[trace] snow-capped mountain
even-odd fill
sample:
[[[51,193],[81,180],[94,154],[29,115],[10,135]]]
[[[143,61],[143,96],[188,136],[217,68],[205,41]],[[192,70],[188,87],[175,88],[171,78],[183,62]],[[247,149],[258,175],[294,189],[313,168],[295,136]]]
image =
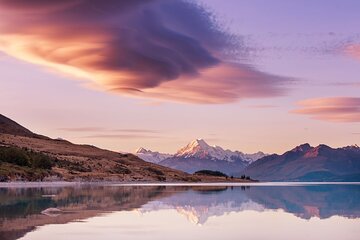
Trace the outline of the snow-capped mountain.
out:
[[[266,208],[264,204],[259,204],[255,196],[253,200],[250,191],[237,187],[232,188],[228,187],[217,187],[213,188],[209,187],[205,187],[200,190],[192,188],[186,191],[181,191],[172,189],[173,194],[149,202],[143,205],[138,209],[139,213],[145,214],[149,212],[156,211],[174,209],[180,214],[186,217],[192,224],[205,225],[209,218],[216,216],[222,216],[234,212],[239,212],[251,210],[260,212],[265,210]],[[208,201],[206,198],[207,194],[203,194],[206,193],[211,194],[212,201]]]
[[[229,213],[234,212],[239,212],[247,210],[251,210],[261,212],[265,210],[264,206],[257,203],[249,199],[234,200],[230,200],[209,205],[205,202],[206,203],[199,203],[195,202],[193,198],[189,198],[188,199],[183,202],[171,202],[174,200],[171,198],[167,199],[162,199],[158,201],[152,201],[144,205],[139,209],[136,210],[141,214],[145,214],[149,212],[156,211],[174,209],[180,214],[186,217],[187,220],[192,223],[198,225],[203,225],[207,222],[210,217],[218,216],[222,216]],[[189,203],[189,199],[191,200]]]
[[[193,173],[200,170],[209,170],[220,171],[230,175],[236,172],[242,171],[246,166],[260,158],[261,158],[267,155],[262,152],[258,152],[253,154],[246,154],[239,151],[224,150],[222,147],[216,146],[211,146],[202,139],[196,139],[179,150],[174,154],[170,154],[155,152],[142,148],[137,149],[135,153],[137,156],[146,161],[162,165],[168,167],[184,171],[189,173]]]
[[[225,150],[219,146],[211,146],[206,143],[203,139],[196,139],[184,147],[179,150],[174,156],[177,157],[182,157],[186,158],[190,157],[194,157],[202,159],[203,158],[209,158],[215,160],[222,160],[226,161],[233,162],[237,159],[241,159],[244,161],[251,163],[267,155],[262,152],[258,152],[253,154],[247,154],[237,151]]]
[[[135,154],[143,160],[191,173],[201,170],[214,170],[223,172],[230,175],[235,172],[242,170],[251,163],[262,157],[266,156],[266,154],[259,152],[252,154],[247,154],[237,151],[225,150],[219,146],[210,146],[202,139],[196,139],[177,151],[174,155],[155,152],[141,148],[138,149]]]
[[[137,155],[137,156],[145,161],[158,164],[160,162],[165,159],[173,156],[172,154],[168,154],[164,153],[154,152],[141,147],[135,151],[135,155]]]
[[[179,150],[173,157],[167,158],[160,162],[159,164],[172,168],[184,171],[189,173],[193,173],[200,170],[209,170],[220,171],[229,175],[233,175],[239,169],[243,170],[247,166],[261,157],[265,156],[265,154],[261,152],[254,154],[245,154],[241,152],[237,151],[225,150],[218,146],[211,146],[206,143],[203,139],[196,139],[184,147]]]

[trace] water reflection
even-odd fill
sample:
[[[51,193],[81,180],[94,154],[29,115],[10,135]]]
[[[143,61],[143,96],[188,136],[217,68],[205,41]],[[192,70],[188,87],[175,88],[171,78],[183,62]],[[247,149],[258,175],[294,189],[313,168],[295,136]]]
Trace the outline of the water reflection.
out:
[[[136,210],[141,215],[169,210],[175,210],[176,214],[184,216],[194,225],[206,225],[211,217],[227,216],[231,213],[240,214],[249,210],[261,213],[280,209],[300,219],[309,219],[313,217],[324,219],[334,216],[342,216],[360,222],[360,185],[311,185],[307,186],[279,186],[227,187],[223,186],[215,187],[198,186],[192,187],[174,186],[95,186],[44,188],[0,188],[0,240],[17,239],[34,230],[39,226],[51,224],[63,224],[75,221],[82,221],[106,213]],[[54,215],[41,213],[50,208],[62,210]]]

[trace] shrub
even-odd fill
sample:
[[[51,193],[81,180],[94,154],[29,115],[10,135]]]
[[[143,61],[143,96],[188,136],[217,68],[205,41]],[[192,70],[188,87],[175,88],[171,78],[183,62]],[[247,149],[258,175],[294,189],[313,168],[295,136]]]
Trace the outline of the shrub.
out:
[[[53,159],[50,157],[44,154],[26,150],[27,149],[23,149],[16,147],[8,147],[0,146],[0,162],[5,162],[13,164],[20,166],[24,166],[34,168],[46,169],[50,169],[53,165]]]
[[[30,159],[31,165],[31,167],[36,168],[47,169],[51,169],[53,165],[53,161],[52,160],[49,156],[42,154],[36,153],[32,153],[32,155]]]
[[[129,174],[132,172],[125,166],[123,166],[119,164],[116,164],[114,168],[112,170],[113,173],[120,174]]]
[[[28,156],[25,151],[19,148],[9,147],[5,147],[1,146],[0,149],[0,161],[2,162],[6,162],[14,164],[21,166],[30,166],[30,160]]]
[[[147,167],[144,169],[159,176],[164,176],[165,174],[161,171],[157,169],[151,167]]]
[[[205,175],[212,176],[225,177],[229,177],[226,174],[219,171],[205,170],[201,170],[194,173],[197,175]]]

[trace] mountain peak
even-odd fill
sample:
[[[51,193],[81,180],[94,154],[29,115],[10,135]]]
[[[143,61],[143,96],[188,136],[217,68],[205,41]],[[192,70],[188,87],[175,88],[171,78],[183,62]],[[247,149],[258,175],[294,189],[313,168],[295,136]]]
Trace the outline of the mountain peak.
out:
[[[141,148],[138,149],[135,154],[142,159],[146,161],[159,164],[168,167],[173,168],[191,173],[204,169],[213,170],[218,170],[229,174],[233,173],[235,167],[241,169],[253,162],[267,155],[265,153],[259,152],[252,154],[248,154],[237,151],[233,151],[217,146],[210,146],[204,139],[199,138],[192,141],[180,149],[174,154],[165,154],[148,150]]]
[[[160,153],[156,151],[153,152],[153,151],[146,149],[142,147],[140,147],[135,151],[135,155],[137,155],[137,156],[145,161],[154,163],[158,164],[160,162],[165,159],[173,156],[173,155],[165,153]]]
[[[330,149],[332,148],[327,145],[323,144],[319,144],[316,148],[323,149]]]
[[[224,160],[231,162],[238,160],[248,162],[252,162],[266,155],[262,153],[250,154],[245,154],[241,152],[237,151],[234,152],[230,150],[226,150],[219,146],[211,146],[204,141],[206,140],[200,139],[195,139],[184,147],[179,150],[174,156],[178,157],[182,157],[186,158],[193,157],[200,159]]]
[[[140,148],[136,149],[135,153],[137,154],[140,153],[148,153],[152,151],[146,149],[142,147],[138,147]]]
[[[290,151],[294,152],[305,152],[311,149],[312,148],[310,144],[308,143],[304,143],[306,144],[302,144],[298,146],[297,146]]]
[[[359,151],[360,149],[360,147],[356,144],[352,145],[344,147],[343,148],[343,149],[348,150],[352,150]]]
[[[211,147],[201,138],[197,139],[196,139],[192,141],[189,145],[194,146],[207,147]]]
[[[204,157],[206,156],[211,148],[203,139],[196,139],[192,141],[184,147],[179,150],[178,151],[175,155],[180,156],[193,156],[199,154]]]

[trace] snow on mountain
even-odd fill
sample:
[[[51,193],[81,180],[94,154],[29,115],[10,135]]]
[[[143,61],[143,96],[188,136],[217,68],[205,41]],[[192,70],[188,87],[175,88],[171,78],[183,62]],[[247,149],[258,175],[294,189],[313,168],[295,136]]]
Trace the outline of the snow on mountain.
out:
[[[241,159],[249,163],[253,162],[262,157],[267,156],[263,152],[259,152],[252,154],[247,154],[237,151],[225,150],[219,146],[211,146],[206,143],[203,139],[196,139],[184,147],[179,150],[174,156],[177,157],[181,157],[185,158],[194,157],[201,159],[207,158],[208,159],[218,160],[222,160],[230,162],[234,162],[237,159]]]
[[[154,152],[150,150],[148,150],[142,147],[140,147],[135,151],[135,155],[137,155],[137,156],[145,161],[158,164],[160,162],[165,159],[173,156],[172,154],[168,154],[164,153]]]
[[[263,157],[269,155],[262,152],[263,151],[258,151],[258,152],[250,154],[242,153],[240,154],[243,154],[243,158],[248,162],[250,163],[254,162],[259,159]]]
[[[253,162],[267,155],[265,153],[259,152],[252,154],[246,154],[239,151],[224,150],[221,146],[210,146],[202,139],[196,139],[191,142],[179,150],[174,154],[167,154],[156,152],[142,148],[137,149],[135,153],[138,157],[146,161],[158,164],[190,173],[205,169],[209,170],[220,171],[230,175],[234,172],[237,172],[243,169]]]
[[[198,204],[194,206],[188,203],[186,204],[176,205],[176,203],[169,202],[169,199],[165,199],[164,201],[152,201],[144,205],[139,209],[136,210],[141,214],[145,214],[149,212],[156,211],[172,209],[176,210],[178,214],[185,216],[187,220],[193,224],[198,225],[203,225],[207,222],[210,217],[218,216],[222,216],[229,213],[234,212],[239,212],[247,210],[251,210],[260,212],[265,210],[264,206],[253,201],[249,199],[239,203],[240,202],[231,201],[223,202],[210,205],[204,204]]]
[[[234,212],[239,212],[248,210],[259,211],[265,211],[265,206],[252,199],[250,194],[240,188],[209,188],[205,188],[200,191],[193,189],[190,191],[177,191],[176,194],[170,195],[144,204],[139,210],[138,208],[139,213],[143,214],[154,211],[174,209],[180,214],[186,217],[188,221],[194,224],[201,225],[205,224],[210,217],[221,216]],[[212,202],[207,201],[205,192],[212,194]],[[220,189],[222,191],[216,191]]]

